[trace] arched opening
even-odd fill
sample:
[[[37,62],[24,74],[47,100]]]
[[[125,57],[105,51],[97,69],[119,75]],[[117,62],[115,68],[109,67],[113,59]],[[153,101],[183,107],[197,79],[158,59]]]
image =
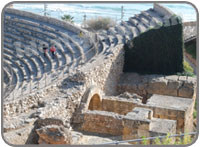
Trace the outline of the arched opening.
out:
[[[94,94],[91,99],[89,105],[88,110],[101,110],[101,100],[99,95],[98,94]]]

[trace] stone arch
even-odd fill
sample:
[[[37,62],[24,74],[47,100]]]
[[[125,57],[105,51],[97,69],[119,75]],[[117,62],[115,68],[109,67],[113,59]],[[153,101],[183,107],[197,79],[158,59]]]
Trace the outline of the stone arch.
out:
[[[88,110],[101,110],[101,100],[98,94],[94,94],[91,99],[89,103]]]
[[[83,100],[82,98],[82,103],[84,103],[84,109],[85,111],[90,110],[101,110],[102,103],[102,99],[101,90],[96,86],[91,86],[86,92],[84,95]]]

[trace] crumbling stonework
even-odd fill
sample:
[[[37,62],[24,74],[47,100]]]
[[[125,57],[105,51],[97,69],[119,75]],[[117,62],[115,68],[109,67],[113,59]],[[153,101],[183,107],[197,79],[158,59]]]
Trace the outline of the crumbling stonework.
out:
[[[38,129],[36,131],[39,136],[39,138],[38,143],[41,144],[71,144],[72,136],[71,138],[71,133],[67,129],[62,126],[62,127],[55,125],[48,125],[50,126],[46,126]]]
[[[171,76],[157,75],[140,75],[136,73],[126,73],[121,76],[121,77],[120,81],[117,87],[119,93],[122,93],[126,91],[132,93],[136,93],[140,95],[154,94],[167,95],[180,97],[191,98],[195,97],[196,93],[195,88],[196,90],[196,78],[184,76],[170,75]]]
[[[187,132],[191,130],[192,124],[194,100],[196,89],[196,79],[191,77],[171,75],[173,76],[153,75],[141,75],[134,73],[130,73],[122,74],[124,59],[123,44],[119,44],[114,47],[109,46],[104,52],[93,58],[82,66],[82,63],[75,69],[70,69],[69,75],[62,81],[58,81],[52,86],[43,91],[36,94],[4,103],[3,107],[4,121],[4,137],[9,143],[16,144],[65,144],[78,143],[75,140],[73,143],[73,134],[71,134],[71,125],[83,131],[102,133],[116,135],[121,135],[123,139],[130,139],[139,138],[143,136],[164,135],[168,133]],[[61,26],[65,25],[59,21],[52,22],[52,18],[45,18],[44,21]],[[81,31],[69,25],[72,31],[77,32]],[[149,98],[146,104],[143,103],[144,97]],[[29,13],[23,15],[32,18]],[[36,19],[41,20],[42,16]]]
[[[177,120],[177,129],[176,127],[177,133],[184,132],[188,132],[192,131],[193,122],[192,120],[193,114],[194,100],[192,99],[186,98],[182,98],[170,96],[157,95],[155,94],[149,99],[145,105],[144,104],[142,105],[146,108],[149,108],[153,110],[154,114],[153,116],[156,118],[167,119],[173,120]],[[189,115],[186,115],[187,114]],[[191,120],[188,120],[189,119]]]
[[[82,114],[81,115],[82,120],[79,122],[74,122],[76,126],[79,130],[89,132],[108,134],[118,136],[122,136],[122,140],[141,138],[142,136],[149,137],[151,133],[152,134],[161,134],[167,135],[167,133],[175,133],[176,131],[176,121],[172,120],[166,120],[153,118],[153,111],[150,109],[135,107],[133,110],[125,115],[121,115],[116,113],[104,111],[99,111],[95,110],[91,111],[87,111]],[[156,127],[158,123],[162,130],[159,130],[161,129]]]
[[[122,45],[118,45],[114,48],[113,48],[109,51],[109,55],[105,56],[99,56],[91,63],[86,63],[86,65],[77,69],[77,73],[73,76],[76,77],[72,79],[75,81],[83,81],[85,87],[89,88],[92,85],[96,86],[101,89],[104,93],[106,95],[113,95],[115,94],[117,89],[116,88],[118,82],[123,71],[124,57],[124,52],[123,47]],[[100,59],[104,58],[104,60],[103,61]]]
[[[79,111],[76,116],[73,120],[73,124],[79,129],[84,131],[109,134],[114,135],[123,135],[123,139],[140,138],[138,137],[146,136],[146,137],[157,134],[161,134],[186,132],[190,132],[193,124],[192,121],[188,120],[192,118],[194,102],[193,99],[168,96],[154,94],[148,99],[146,104],[142,103],[141,99],[138,99],[136,94],[130,94],[126,93],[118,96],[108,96],[102,98],[101,111],[98,110],[98,109],[90,111]],[[159,124],[163,129],[160,130],[157,126]],[[123,98],[122,95],[127,96],[132,98]],[[136,127],[139,123],[141,126]],[[92,106],[92,101],[90,101]],[[131,97],[134,96],[135,98]]]

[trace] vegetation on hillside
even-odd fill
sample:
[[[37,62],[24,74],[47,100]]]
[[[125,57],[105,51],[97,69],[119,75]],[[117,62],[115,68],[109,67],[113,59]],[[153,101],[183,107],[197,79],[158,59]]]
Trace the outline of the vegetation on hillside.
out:
[[[108,30],[106,29],[110,29],[108,28],[116,25],[116,22],[109,17],[96,17],[98,18],[93,18],[86,21],[86,24],[88,28],[96,31],[103,29]]]
[[[193,69],[189,64],[189,63],[185,61],[183,62],[184,70],[183,72],[178,72],[177,75],[184,76],[191,76],[192,77],[196,74],[193,73]]]

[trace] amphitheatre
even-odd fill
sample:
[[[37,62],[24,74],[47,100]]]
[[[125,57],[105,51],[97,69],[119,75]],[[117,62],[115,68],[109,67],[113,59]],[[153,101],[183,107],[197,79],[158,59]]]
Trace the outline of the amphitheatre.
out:
[[[3,132],[4,140],[10,144],[89,144],[104,143],[118,137],[119,140],[137,139],[143,136],[147,137],[188,132],[192,132],[193,128],[193,110],[196,97],[196,77],[173,75],[163,75],[151,74],[143,75],[136,73],[127,73],[123,72],[124,60],[124,44],[141,34],[145,34],[149,29],[159,29],[160,25],[168,26],[182,23],[175,19],[170,18],[175,14],[159,4],[154,4],[154,7],[132,17],[128,20],[106,30],[102,30],[94,34],[66,22],[56,19],[10,8],[6,8],[4,12],[3,59],[3,126]],[[44,58],[41,47],[44,44],[50,47],[53,43],[56,47],[57,51],[55,59],[53,60],[49,51]],[[81,30],[84,34],[84,38],[78,37]]]

